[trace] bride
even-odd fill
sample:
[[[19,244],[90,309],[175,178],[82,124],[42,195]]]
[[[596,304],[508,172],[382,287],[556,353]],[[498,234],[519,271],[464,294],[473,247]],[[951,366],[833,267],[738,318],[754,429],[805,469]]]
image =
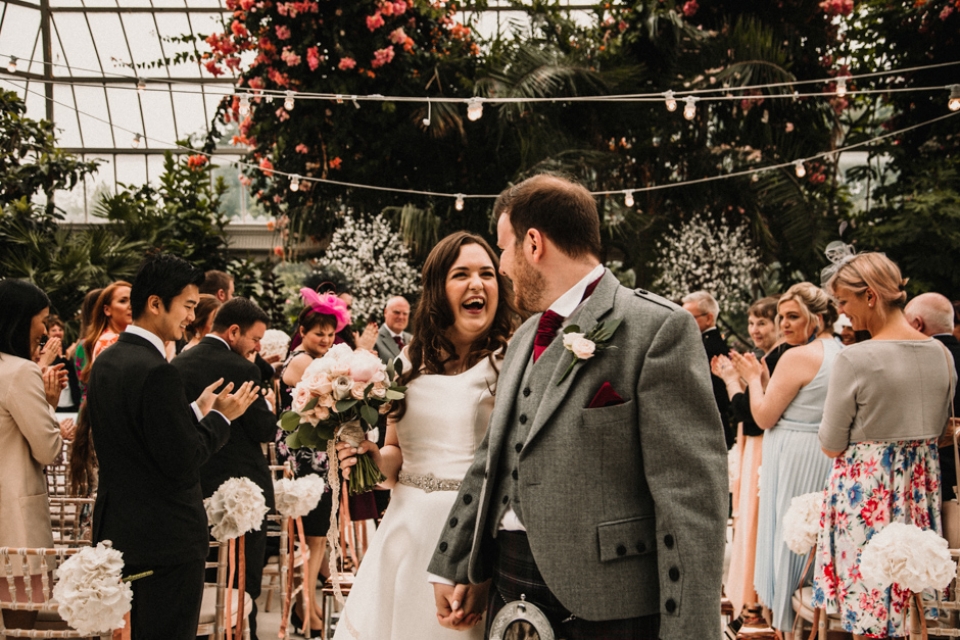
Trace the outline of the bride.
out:
[[[430,253],[423,270],[423,292],[415,313],[416,325],[413,338],[397,360],[404,366],[400,384],[409,385],[404,401],[388,418],[386,441],[381,450],[372,442],[361,443],[360,451],[369,453],[387,478],[381,486],[392,489],[391,502],[360,567],[336,629],[335,640],[350,639],[377,640],[444,639],[471,640],[483,638],[483,628],[477,625],[464,634],[439,626],[432,585],[427,581],[427,567],[463,478],[486,431],[502,356],[514,326],[515,313],[511,302],[500,294],[507,291],[494,251],[481,237],[460,231],[444,238]],[[357,449],[341,442],[338,455],[345,477],[356,461]],[[475,624],[479,616],[464,622]]]

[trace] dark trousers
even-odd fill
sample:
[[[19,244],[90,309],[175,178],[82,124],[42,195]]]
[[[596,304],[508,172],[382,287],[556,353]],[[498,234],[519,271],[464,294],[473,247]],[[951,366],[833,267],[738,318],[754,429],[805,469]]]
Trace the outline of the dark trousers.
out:
[[[176,565],[128,565],[123,569],[126,576],[153,570],[153,575],[137,579],[131,583],[133,594],[131,617],[132,640],[192,640],[196,637],[202,599],[204,575],[204,560],[200,559]]]
[[[261,593],[263,568],[266,560],[266,547],[267,535],[266,522],[264,522],[260,531],[251,531],[244,536],[245,546],[245,591],[250,597],[252,605],[251,613],[247,623],[249,627],[251,640],[257,640],[257,609],[256,600]],[[212,583],[216,583],[216,569],[212,568],[207,570],[206,581]],[[216,562],[218,553],[216,549],[212,549],[209,561]],[[237,567],[239,554],[238,545],[235,545],[234,562]],[[237,601],[234,597],[232,608],[234,617],[236,615]],[[236,588],[239,577],[238,572],[234,579],[233,587]]]
[[[659,614],[619,620],[589,621],[575,617],[557,600],[545,583],[536,565],[525,533],[501,531],[497,534],[492,587],[490,591],[486,621],[486,633],[488,638],[493,619],[506,602],[520,600],[521,595],[541,609],[548,618],[558,640],[659,640]]]

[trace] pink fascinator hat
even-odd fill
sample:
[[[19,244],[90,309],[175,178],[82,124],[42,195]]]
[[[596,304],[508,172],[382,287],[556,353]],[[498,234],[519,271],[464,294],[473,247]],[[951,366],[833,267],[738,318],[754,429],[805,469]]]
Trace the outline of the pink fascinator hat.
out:
[[[338,333],[344,329],[351,321],[349,312],[344,301],[330,293],[320,294],[309,288],[301,288],[300,293],[306,305],[316,312],[321,314],[334,316],[336,319],[336,332]]]

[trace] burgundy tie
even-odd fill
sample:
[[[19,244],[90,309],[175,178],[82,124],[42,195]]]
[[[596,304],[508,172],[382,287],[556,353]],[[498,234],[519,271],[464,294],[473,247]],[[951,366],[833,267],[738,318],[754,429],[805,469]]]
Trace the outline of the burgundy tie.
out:
[[[401,351],[404,348],[405,344],[401,336],[393,336],[393,339]]]
[[[540,319],[536,336],[534,342],[533,359],[535,363],[545,349],[550,345],[557,334],[565,319],[564,317],[551,310],[547,310],[543,314]],[[594,291],[602,278],[602,276],[591,283],[586,288],[581,302],[590,296]]]

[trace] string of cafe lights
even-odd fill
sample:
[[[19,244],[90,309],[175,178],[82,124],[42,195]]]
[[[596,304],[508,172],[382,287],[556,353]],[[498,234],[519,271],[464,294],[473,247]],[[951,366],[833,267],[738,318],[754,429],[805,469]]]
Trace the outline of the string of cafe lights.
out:
[[[482,117],[484,104],[534,103],[619,102],[663,102],[669,112],[676,111],[681,100],[684,104],[682,112],[685,119],[692,120],[696,117],[696,104],[701,101],[714,102],[753,100],[817,98],[834,95],[840,97],[888,93],[949,91],[948,105],[951,110],[960,110],[960,84],[872,89],[852,89],[847,85],[861,79],[885,76],[897,77],[903,74],[959,65],[959,60],[948,62],[860,74],[732,87],[728,86],[646,93],[606,95],[550,97],[491,97],[397,96],[300,92],[277,89],[245,89],[238,87],[233,91],[190,90],[171,87],[149,87],[145,79],[118,73],[108,74],[112,77],[136,82],[135,86],[114,85],[110,89],[122,91],[137,91],[141,96],[148,91],[170,94],[229,96],[237,97],[240,116],[245,118],[254,107],[251,101],[282,99],[284,108],[289,112],[294,109],[297,100],[325,100],[343,104],[346,100],[359,109],[362,101],[427,103],[428,116],[423,119],[424,126],[429,126],[431,103],[457,103],[466,104],[468,120],[475,121]],[[835,86],[831,90],[802,93],[798,91],[766,94],[744,93],[763,90],[819,84]],[[76,81],[69,78],[56,78],[52,83],[64,85],[103,88],[103,84],[88,80]],[[67,68],[73,71],[103,72],[31,59],[28,62]],[[9,55],[8,72],[15,74],[19,58]],[[164,84],[163,79],[157,79],[158,84]]]
[[[81,110],[72,105],[53,99],[53,103],[133,136],[132,145],[137,147],[145,140],[164,147],[176,147],[193,154],[203,156],[210,160],[218,158],[237,168],[263,172],[269,177],[281,177],[290,180],[290,191],[299,191],[305,182],[412,195],[454,199],[457,212],[463,210],[466,199],[496,199],[500,194],[477,194],[451,193],[389,187],[334,180],[301,175],[276,169],[265,170],[255,163],[227,158],[224,154],[209,152],[157,139],[115,124],[105,119]],[[761,173],[792,168],[799,179],[805,176],[807,163],[855,149],[960,115],[960,95],[957,95],[958,106],[955,110],[951,105],[949,113],[859,142],[804,158],[712,176],[669,183],[624,189],[590,191],[593,196],[623,195],[626,207],[633,207],[635,203],[634,194],[687,186],[746,176],[757,176]],[[47,99],[44,94],[27,88],[25,83],[23,91]]]

